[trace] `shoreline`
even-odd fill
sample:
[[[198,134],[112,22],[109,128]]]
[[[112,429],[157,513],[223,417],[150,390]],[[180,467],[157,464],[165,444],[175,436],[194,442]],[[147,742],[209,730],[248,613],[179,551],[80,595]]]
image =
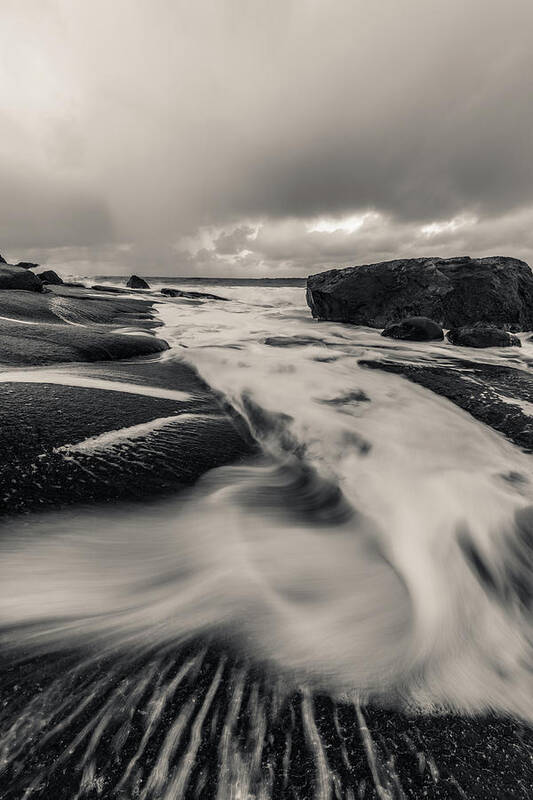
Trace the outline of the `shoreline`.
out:
[[[96,299],[93,291],[69,290],[42,296],[6,291],[0,295],[0,308],[17,306],[36,318],[23,327],[31,333],[30,345],[18,335],[14,354],[0,320],[0,342],[8,344],[0,356],[0,444],[6,455],[0,467],[2,516],[46,507],[57,508],[68,504],[140,498],[177,491],[195,481],[206,470],[247,456],[255,450],[244,425],[225,409],[219,398],[184,362],[161,362],[159,353],[170,345],[152,334],[152,329],[164,325],[154,315],[155,301],[104,297]],[[101,453],[74,449],[81,441],[119,431],[124,433],[103,458]],[[61,340],[79,339],[81,327],[85,359],[72,361]],[[124,456],[136,448],[142,450],[148,446],[150,458],[125,467]],[[65,322],[68,313],[86,322]],[[165,424],[150,428],[148,424],[169,417]],[[94,359],[108,348],[109,360]],[[8,323],[18,331],[23,325]],[[127,333],[118,332],[127,323]]]
[[[267,787],[275,798],[333,796],[356,785],[363,800],[386,797],[395,800],[485,798],[490,787],[495,796],[527,800],[528,763],[533,757],[533,730],[522,721],[488,713],[472,716],[456,713],[426,715],[333,699],[325,693],[301,687],[282,697],[274,677],[262,665],[248,661],[222,633],[176,644],[171,651],[148,646],[141,654],[119,650],[99,652],[94,645],[68,652],[39,655],[6,653],[0,661],[3,709],[0,720],[22,720],[7,731],[6,758],[0,777],[0,800],[19,800],[32,783],[31,797],[72,800],[82,785],[95,796],[123,798],[136,796],[165,765],[160,760],[163,745],[180,719],[184,729],[166,766],[168,779],[182,774],[180,799],[223,796],[229,778],[219,767],[221,742],[228,742],[249,793]],[[4,488],[4,521],[17,514],[53,510],[73,505],[86,514],[97,505],[119,501],[146,503],[191,485],[210,468],[250,458],[258,452],[242,419],[185,363],[157,353],[124,360],[0,366],[0,443],[6,456],[0,472]],[[112,326],[126,316],[147,329],[162,328],[152,316],[155,301],[134,299],[150,309],[115,307],[129,299],[103,297],[100,318],[107,334],[120,336]],[[410,375],[407,367],[368,362],[364,366]],[[61,306],[82,315],[95,308],[79,301]],[[46,330],[51,310],[48,302],[34,328]],[[63,336],[78,326],[57,321]],[[515,392],[523,395],[532,380],[524,372],[524,385]],[[153,800],[167,789],[154,783]],[[154,707],[161,708],[161,717],[154,718]],[[2,373],[18,379],[2,381]]]

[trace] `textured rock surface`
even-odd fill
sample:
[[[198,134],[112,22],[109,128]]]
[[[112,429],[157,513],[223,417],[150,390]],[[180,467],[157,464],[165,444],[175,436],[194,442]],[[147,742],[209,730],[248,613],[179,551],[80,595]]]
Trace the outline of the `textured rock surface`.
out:
[[[358,362],[362,366],[400,375],[448,399],[480,421],[506,436],[512,442],[528,452],[533,452],[533,419],[523,407],[524,401],[529,404],[533,402],[533,377],[526,370],[495,364],[484,364],[472,361],[456,359],[453,367],[448,364],[414,364],[383,360],[373,360],[365,359]]]
[[[138,289],[149,289],[150,287],[148,283],[144,279],[139,277],[135,275],[132,275],[127,282],[126,286],[129,288]]]
[[[0,444],[4,456],[0,464],[0,515],[37,508],[98,500],[133,499],[174,491],[191,483],[206,470],[255,452],[244,425],[222,408],[217,398],[193,371],[184,364],[161,364],[156,360],[114,363],[110,373],[110,364],[73,365],[61,374],[65,376],[65,385],[46,382],[46,372],[41,383],[0,381]],[[120,429],[135,431],[135,426],[163,418],[166,423],[121,439],[111,448],[77,450],[76,443]],[[69,386],[68,375],[91,378],[97,386]],[[161,389],[185,392],[182,400],[159,396]],[[146,392],[142,394],[131,392],[132,386]],[[105,388],[109,379],[114,389]]]
[[[155,353],[169,348],[167,343],[148,332],[160,324],[153,316],[151,300],[108,297],[96,298],[83,290],[54,286],[48,294],[36,294],[23,291],[6,291],[0,293],[0,364],[14,366],[39,365],[77,361],[111,360]]]
[[[399,323],[392,324],[383,330],[382,336],[401,340],[420,341],[441,340],[445,337],[441,326],[426,317],[410,317],[403,320]]]
[[[37,274],[37,276],[42,282],[46,284],[57,285],[61,285],[63,282],[62,278],[53,270],[47,270]]]
[[[0,290],[13,289],[18,289],[41,292],[43,288],[41,280],[31,271],[18,266],[8,265],[3,260],[0,266]]]
[[[404,259],[323,272],[308,277],[307,284],[307,301],[315,318],[382,328],[410,316],[426,316],[447,328],[471,324],[479,321],[490,322],[511,330],[529,330],[533,328],[533,273],[526,263],[517,259],[500,256],[476,259],[465,256],[447,259],[431,258]]]
[[[105,292],[113,294],[119,294],[124,293],[124,290],[117,287],[102,285],[92,285],[91,288],[96,291]]]
[[[228,299],[220,296],[208,293],[175,289],[165,287],[161,289],[161,294],[168,297],[180,297],[190,299],[210,299],[226,301]]]
[[[492,325],[483,323],[478,323],[472,326],[464,326],[451,329],[447,334],[448,340],[454,345],[479,348],[492,347],[522,346],[519,338],[502,329]]]

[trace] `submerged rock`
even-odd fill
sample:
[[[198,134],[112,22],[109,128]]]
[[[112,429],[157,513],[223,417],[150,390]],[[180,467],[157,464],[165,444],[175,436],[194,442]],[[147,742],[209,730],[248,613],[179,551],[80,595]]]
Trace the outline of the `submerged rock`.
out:
[[[37,292],[42,292],[43,288],[43,283],[33,272],[14,265],[8,265],[3,259],[0,268],[0,290],[13,289],[19,289]]]
[[[123,294],[124,290],[116,287],[104,285],[93,285],[89,288],[96,291],[105,292],[116,294]]]
[[[51,270],[47,270],[37,274],[37,276],[42,282],[46,284],[59,285],[63,284],[63,280],[55,271]]]
[[[138,289],[149,289],[150,287],[148,283],[144,279],[139,277],[135,275],[132,275],[127,282],[126,286],[129,288]]]
[[[419,341],[441,340],[445,337],[441,326],[432,320],[426,317],[409,317],[396,324],[393,324],[384,329],[381,336],[404,340]]]
[[[471,326],[463,326],[451,329],[447,334],[447,338],[453,345],[478,348],[493,347],[521,346],[521,342],[519,338],[502,329],[490,324],[481,322]]]
[[[161,289],[161,294],[170,297],[180,297],[188,299],[211,299],[225,301],[229,299],[227,298],[208,293],[175,289],[165,287]]]
[[[271,336],[264,339],[265,345],[276,347],[297,347],[311,345],[324,345],[321,340],[314,337],[300,336]]]
[[[478,259],[464,256],[446,259],[432,258],[401,259],[339,270],[335,269],[309,276],[307,282],[307,301],[315,318],[383,328],[410,316],[425,316],[447,328],[483,321],[518,330],[533,329],[533,273],[526,263],[517,259],[499,256]]]

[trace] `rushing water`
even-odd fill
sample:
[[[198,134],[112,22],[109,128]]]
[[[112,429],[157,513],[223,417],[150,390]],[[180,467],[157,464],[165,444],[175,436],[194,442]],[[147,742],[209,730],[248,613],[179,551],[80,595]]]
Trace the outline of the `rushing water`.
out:
[[[188,492],[149,505],[59,512],[12,521],[0,540],[0,616],[5,650],[43,656],[90,647],[91,657],[68,668],[22,715],[24,736],[54,738],[100,696],[84,734],[82,798],[99,786],[95,752],[111,728],[117,752],[128,737],[135,708],[149,695],[143,734],[114,788],[117,797],[184,797],[210,709],[228,668],[224,660],[208,666],[206,687],[177,706],[135,795],[131,789],[154,731],[181,684],[197,677],[204,657],[201,641],[223,640],[237,656],[231,672],[231,693],[218,741],[219,797],[270,797],[273,783],[261,766],[262,738],[284,697],[297,687],[303,692],[301,711],[306,741],[315,754],[315,796],[328,797],[336,784],[316,727],[309,692],[318,691],[353,704],[379,797],[396,797],[376,764],[360,704],[368,701],[427,713],[449,709],[466,714],[494,710],[533,722],[533,634],[529,607],[522,599],[533,591],[529,563],[533,538],[533,473],[531,457],[444,399],[401,378],[361,367],[357,361],[370,357],[454,365],[456,351],[446,343],[406,343],[383,339],[374,330],[313,321],[300,288],[205,287],[205,291],[226,295],[230,302],[169,299],[157,307],[164,324],[161,334],[172,346],[163,358],[185,360],[245,418],[263,453],[237,466],[213,470]],[[468,357],[527,369],[533,350],[525,338],[522,350],[468,352]],[[14,764],[21,732],[10,717],[0,740],[6,764]],[[234,732],[245,695],[250,722],[245,745],[236,746]],[[256,664],[268,675],[268,692],[249,676]],[[105,678],[98,677],[101,660],[120,652]],[[172,655],[192,641],[201,643],[180,661]],[[177,766],[172,762],[187,727],[187,744]],[[38,795],[44,777],[38,772],[27,797]],[[83,445],[105,450],[113,436]],[[79,745],[65,745],[62,764]],[[115,691],[106,694],[112,674]]]

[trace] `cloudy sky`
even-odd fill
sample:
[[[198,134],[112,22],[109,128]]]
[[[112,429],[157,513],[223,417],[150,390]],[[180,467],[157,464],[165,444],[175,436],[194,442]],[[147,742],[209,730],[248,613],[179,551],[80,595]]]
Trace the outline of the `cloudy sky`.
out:
[[[0,0],[0,251],[10,260],[35,260],[82,274],[281,275],[303,275],[325,268],[411,255],[508,254],[533,262],[533,104],[531,87],[533,3],[529,0],[97,0]]]

